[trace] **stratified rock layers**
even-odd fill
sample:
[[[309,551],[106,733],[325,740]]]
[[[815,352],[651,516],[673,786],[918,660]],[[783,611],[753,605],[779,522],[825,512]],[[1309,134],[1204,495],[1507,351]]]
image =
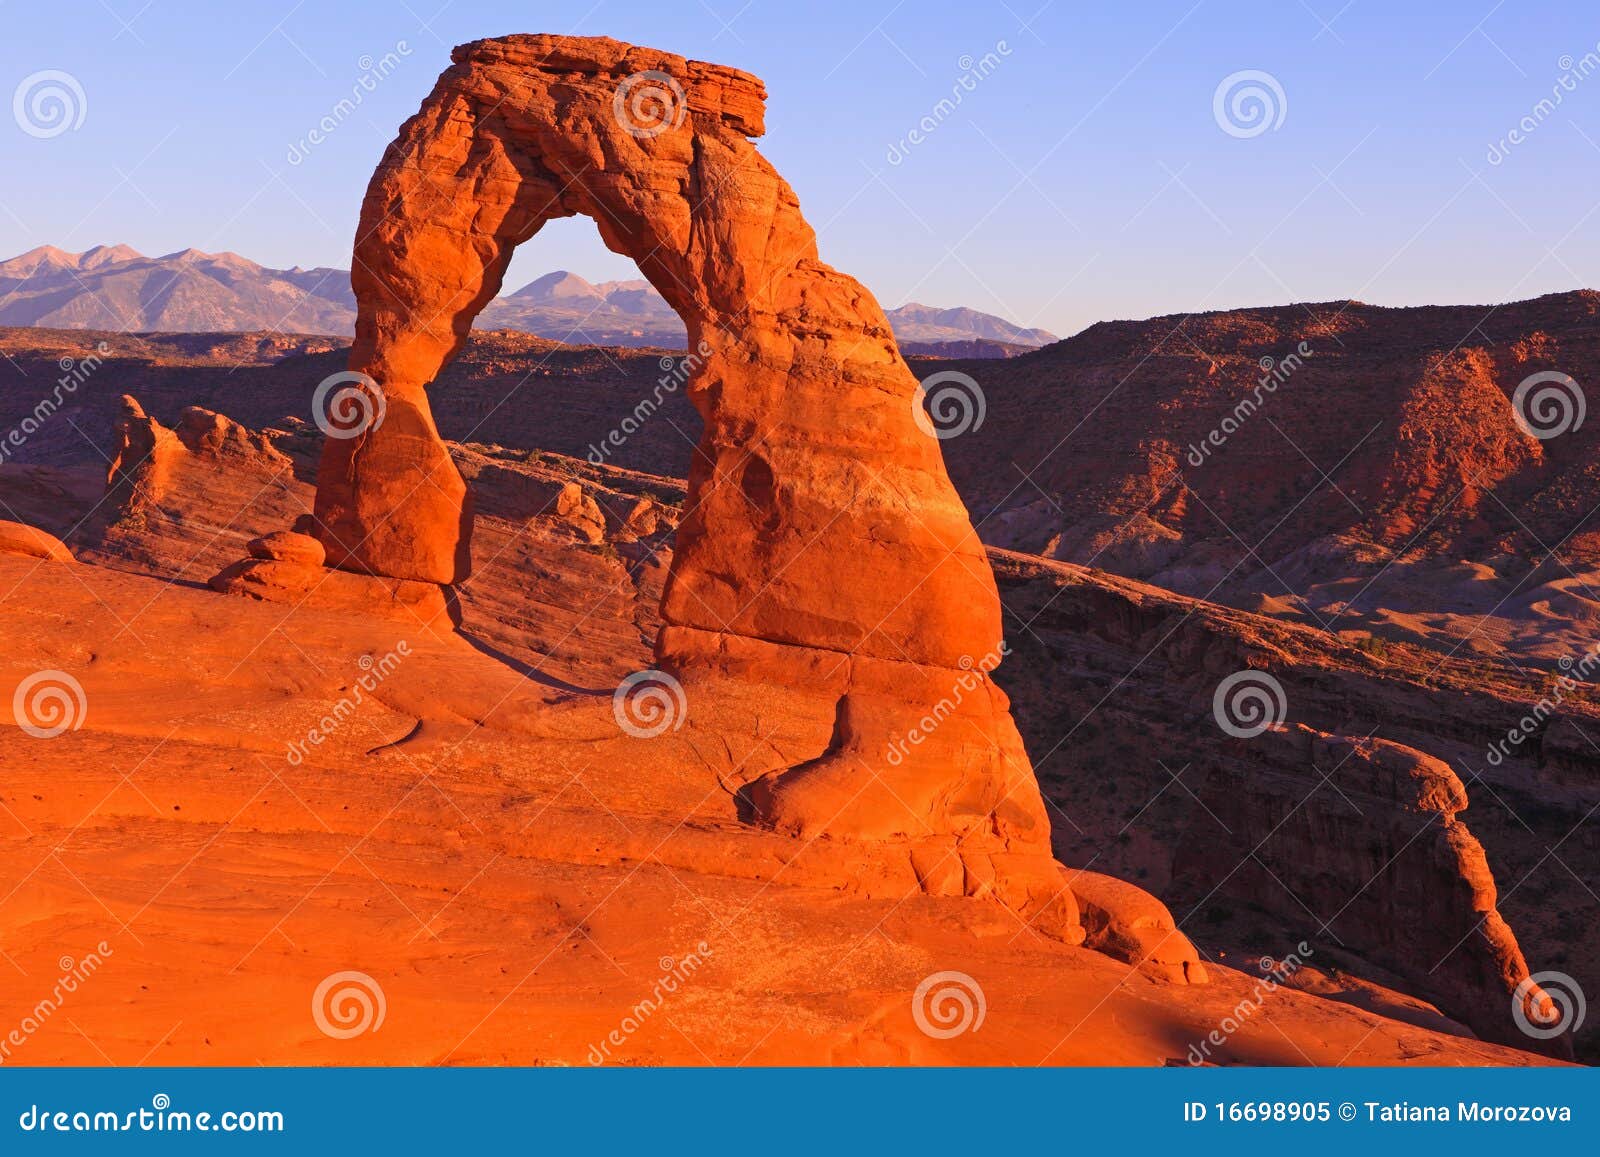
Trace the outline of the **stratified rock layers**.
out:
[[[991,570],[932,437],[917,426],[917,383],[899,356],[883,311],[861,284],[822,263],[794,193],[748,141],[763,131],[764,86],[746,73],[604,39],[516,36],[464,45],[378,167],[365,198],[353,262],[359,314],[350,368],[375,379],[386,406],[382,422],[352,438],[330,438],[318,474],[317,527],[332,566],[443,584],[466,577],[471,516],[465,486],[438,438],[424,387],[463,346],[475,315],[498,293],[513,250],[553,217],[590,216],[610,249],[630,257],[686,322],[694,367],[686,391],[705,421],[663,600],[658,662],[680,675],[692,701],[732,684],[802,688],[825,716],[826,748],[741,778],[740,797],[751,818],[792,834],[900,843],[925,865],[928,846],[949,847],[968,894],[1008,893],[1067,939],[1082,938],[1075,905],[1049,852],[1049,821],[1004,696],[988,675],[1003,653],[1000,606]]]
[[[1241,899],[1277,913],[1315,939],[1330,935],[1337,944],[1393,971],[1444,1011],[1465,1022],[1484,1038],[1570,1057],[1570,1036],[1538,1041],[1518,1028],[1513,1002],[1521,1002],[1521,1019],[1536,1026],[1550,1021],[1549,997],[1533,983],[1519,943],[1497,909],[1497,888],[1483,848],[1457,814],[1468,807],[1467,788],[1445,762],[1412,748],[1383,739],[1336,736],[1293,724],[1235,744],[1234,757],[1215,765],[1200,794],[1210,816],[1196,824],[1178,850],[1174,873],[1195,880],[1221,880],[1209,894]]]

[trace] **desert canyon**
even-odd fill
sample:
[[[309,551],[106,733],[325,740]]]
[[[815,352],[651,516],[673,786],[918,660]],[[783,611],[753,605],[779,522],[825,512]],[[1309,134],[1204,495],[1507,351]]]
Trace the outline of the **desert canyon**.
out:
[[[0,622],[3,626],[0,943],[11,1022],[91,952],[99,970],[15,1051],[26,1064],[1544,1064],[1595,1059],[1594,1026],[1540,1034],[1570,997],[1539,980],[1553,971],[1599,991],[1600,697],[1592,688],[1600,464],[1588,426],[1548,439],[1518,418],[1512,391],[1536,371],[1600,369],[1600,294],[1580,292],[1499,307],[1490,340],[1471,307],[1388,310],[1349,301],[1100,324],[1059,343],[1037,330],[914,344],[861,283],[825,262],[796,193],[758,152],[768,93],[753,75],[610,39],[528,35],[463,44],[371,176],[352,257],[353,341],[327,301],[307,305],[305,332],[119,332],[79,314],[0,332],[0,431],[28,430],[0,456]],[[586,216],[682,323],[682,346],[567,344],[494,326],[512,253],[553,219]],[[143,261],[111,250],[74,269]],[[979,381],[976,400],[938,386]]]

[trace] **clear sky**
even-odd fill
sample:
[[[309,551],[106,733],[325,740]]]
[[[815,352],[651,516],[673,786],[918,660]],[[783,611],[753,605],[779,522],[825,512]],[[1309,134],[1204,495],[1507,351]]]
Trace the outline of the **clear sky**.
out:
[[[915,0],[549,0],[368,0],[0,0],[0,96],[46,69],[68,73],[81,91],[81,124],[49,137],[24,132],[27,107],[0,121],[0,257],[46,243],[73,250],[120,241],[152,255],[188,247],[235,251],[270,266],[346,265],[363,187],[384,146],[430,88],[454,43],[517,31],[608,35],[746,69],[763,77],[770,91],[764,153],[797,190],[827,260],[864,281],[884,303],[965,304],[1066,335],[1100,319],[1347,297],[1383,304],[1490,303],[1600,283],[1600,9],[1590,0],[1189,0],[1125,3],[1008,0],[921,4]],[[509,284],[564,267],[596,280],[637,275],[630,262],[606,252],[587,220],[552,224],[519,253]],[[1223,78],[1248,69],[1270,74],[1271,128],[1216,110],[1214,97]],[[356,87],[365,67],[404,46],[398,65],[322,143],[291,164],[296,143]],[[932,130],[906,147],[924,117]]]

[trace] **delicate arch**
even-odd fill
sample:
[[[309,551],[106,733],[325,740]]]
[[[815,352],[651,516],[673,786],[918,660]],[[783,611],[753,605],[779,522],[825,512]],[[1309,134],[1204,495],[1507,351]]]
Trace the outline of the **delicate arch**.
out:
[[[861,284],[821,263],[794,193],[748,141],[762,132],[764,87],[747,73],[602,39],[520,36],[466,44],[382,159],[364,201],[352,268],[359,314],[350,367],[373,377],[385,394],[385,421],[355,439],[329,439],[319,474],[317,513],[333,565],[434,582],[457,582],[469,572],[470,502],[433,423],[424,387],[463,346],[476,314],[498,293],[513,250],[553,217],[589,215],[609,248],[630,258],[685,320],[691,348],[705,352],[687,393],[706,421],[662,614],[670,625],[951,667],[990,652],[1000,637],[999,606],[987,560],[944,470],[938,443],[914,423],[916,383],[900,358],[883,312]],[[848,594],[838,584],[842,565],[853,579]]]
[[[590,215],[610,249],[630,257],[684,320],[697,364],[686,392],[704,419],[663,601],[656,663],[683,679],[693,721],[708,718],[731,762],[717,774],[739,774],[740,815],[785,833],[873,842],[880,887],[918,886],[936,894],[996,895],[1038,928],[1075,944],[1085,938],[1075,898],[1050,853],[1049,821],[1005,696],[989,676],[1005,651],[995,579],[922,414],[919,391],[877,302],[857,281],[823,264],[794,194],[748,140],[762,133],[764,87],[748,74],[606,39],[518,36],[466,44],[380,163],[363,204],[352,277],[360,311],[350,365],[384,391],[386,420],[352,439],[329,438],[320,468],[316,513],[332,565],[448,584],[468,573],[469,497],[434,426],[424,388],[465,343],[473,318],[498,292],[513,250],[554,216]],[[1197,959],[1175,930],[1160,949],[1182,975]],[[728,738],[754,740],[766,763],[734,762]],[[785,718],[784,752],[768,738],[763,712]],[[1101,933],[1125,952],[1107,916]]]

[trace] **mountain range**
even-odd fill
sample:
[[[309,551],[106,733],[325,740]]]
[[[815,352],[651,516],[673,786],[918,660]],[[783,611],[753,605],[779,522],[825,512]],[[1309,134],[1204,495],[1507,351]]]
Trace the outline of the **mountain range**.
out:
[[[207,254],[192,248],[153,259],[125,246],[98,246],[76,255],[47,245],[0,263],[0,325],[136,332],[179,332],[276,330],[291,333],[351,333],[356,310],[347,272],[328,268],[271,270],[232,253]]]
[[[326,267],[271,269],[232,253],[207,254],[193,248],[151,259],[124,245],[98,246],[79,254],[44,245],[0,264],[0,326],[180,333],[275,331],[281,333],[346,335],[354,331],[355,307],[348,271]],[[566,343],[611,346],[682,348],[686,341],[683,322],[644,279],[593,283],[571,272],[555,270],[492,302],[478,319],[477,328],[517,330]],[[1049,331],[1019,327],[995,316],[965,307],[939,308],[913,303],[888,311],[890,323],[905,353],[986,358],[1010,356],[1057,340]]]

